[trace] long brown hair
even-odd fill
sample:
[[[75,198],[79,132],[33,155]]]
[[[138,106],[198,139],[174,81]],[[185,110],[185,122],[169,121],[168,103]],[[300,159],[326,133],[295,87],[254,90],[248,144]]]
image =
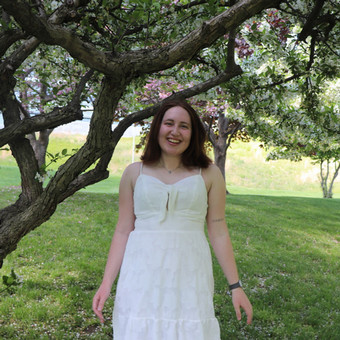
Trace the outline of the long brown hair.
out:
[[[168,101],[163,104],[155,115],[151,125],[146,144],[141,160],[146,164],[150,164],[159,161],[161,154],[161,149],[158,142],[158,136],[162,121],[166,111],[173,107],[177,106],[181,107],[187,111],[190,117],[192,129],[190,144],[187,149],[183,152],[181,161],[184,166],[189,167],[195,167],[206,168],[210,165],[212,161],[206,154],[204,144],[206,140],[206,132],[202,123],[197,113],[192,106],[183,100],[179,100],[175,101]]]

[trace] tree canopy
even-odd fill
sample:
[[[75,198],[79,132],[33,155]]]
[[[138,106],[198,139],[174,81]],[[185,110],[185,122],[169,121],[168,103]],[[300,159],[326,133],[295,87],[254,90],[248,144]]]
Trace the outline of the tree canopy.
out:
[[[121,136],[130,125],[153,115],[161,103],[159,102],[141,107],[134,94],[152,79],[171,77],[186,85],[162,100],[198,96],[214,96],[210,90],[219,85],[225,90],[231,109],[244,108],[245,115],[258,122],[259,113],[268,115],[269,92],[279,98],[282,88],[276,88],[313,72],[334,72],[333,60],[336,27],[338,12],[336,1],[321,1],[217,0],[110,1],[104,0],[66,0],[62,2],[47,0],[0,0],[1,19],[0,46],[1,63],[0,68],[0,105],[5,127],[0,130],[0,147],[8,144],[20,170],[22,192],[15,203],[0,210],[0,263],[15,248],[22,237],[51,217],[59,203],[80,189],[108,177],[107,165]],[[94,105],[88,136],[83,146],[63,164],[45,186],[38,180],[43,170],[28,136],[82,118],[82,105],[83,101],[92,101]],[[302,48],[284,49],[288,42]],[[120,121],[114,130],[111,125],[114,120]],[[331,59],[325,63],[317,62],[323,58]],[[254,122],[254,131],[260,131]],[[88,170],[92,164],[96,164],[92,170]]]

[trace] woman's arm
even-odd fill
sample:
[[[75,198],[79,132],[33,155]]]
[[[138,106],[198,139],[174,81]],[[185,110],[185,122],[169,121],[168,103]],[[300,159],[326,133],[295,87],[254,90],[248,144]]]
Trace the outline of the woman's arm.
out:
[[[208,202],[207,223],[209,239],[213,248],[219,263],[230,285],[239,281],[238,273],[228,229],[225,220],[225,199],[226,195],[225,182],[219,169],[215,166],[210,166],[206,171],[204,175],[205,179],[208,184]],[[240,308],[243,308],[247,315],[247,323],[250,324],[252,319],[252,307],[247,297],[242,288],[237,288],[232,290],[232,299],[238,321],[241,319],[241,315]]]
[[[119,194],[119,215],[118,220],[111,244],[106,265],[102,282],[93,299],[92,307],[94,312],[99,318],[101,323],[103,323],[104,319],[102,314],[103,306],[110,294],[113,283],[117,276],[121,266],[128,238],[130,233],[134,228],[135,218],[133,208],[133,185],[136,175],[136,164],[131,164],[124,172],[120,181]]]

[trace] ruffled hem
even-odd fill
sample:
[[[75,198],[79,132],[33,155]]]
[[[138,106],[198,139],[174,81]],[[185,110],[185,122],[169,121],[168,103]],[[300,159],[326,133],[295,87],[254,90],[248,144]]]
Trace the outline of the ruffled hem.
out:
[[[210,318],[202,320],[177,320],[161,319],[145,318],[127,317],[120,315],[115,315],[113,320],[114,340],[194,340],[220,340],[220,331],[218,322],[216,318]]]

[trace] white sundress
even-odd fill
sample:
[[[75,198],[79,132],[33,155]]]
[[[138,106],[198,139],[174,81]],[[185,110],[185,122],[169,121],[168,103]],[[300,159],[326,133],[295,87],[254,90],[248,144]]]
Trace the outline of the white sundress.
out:
[[[220,340],[220,331],[218,322],[214,315],[213,298],[214,284],[210,249],[204,231],[204,225],[207,209],[207,193],[204,180],[200,174],[190,176],[170,185],[164,183],[155,177],[144,174],[141,172],[136,182],[134,196],[135,229],[130,233],[121,268],[117,286],[113,316],[114,340]]]

